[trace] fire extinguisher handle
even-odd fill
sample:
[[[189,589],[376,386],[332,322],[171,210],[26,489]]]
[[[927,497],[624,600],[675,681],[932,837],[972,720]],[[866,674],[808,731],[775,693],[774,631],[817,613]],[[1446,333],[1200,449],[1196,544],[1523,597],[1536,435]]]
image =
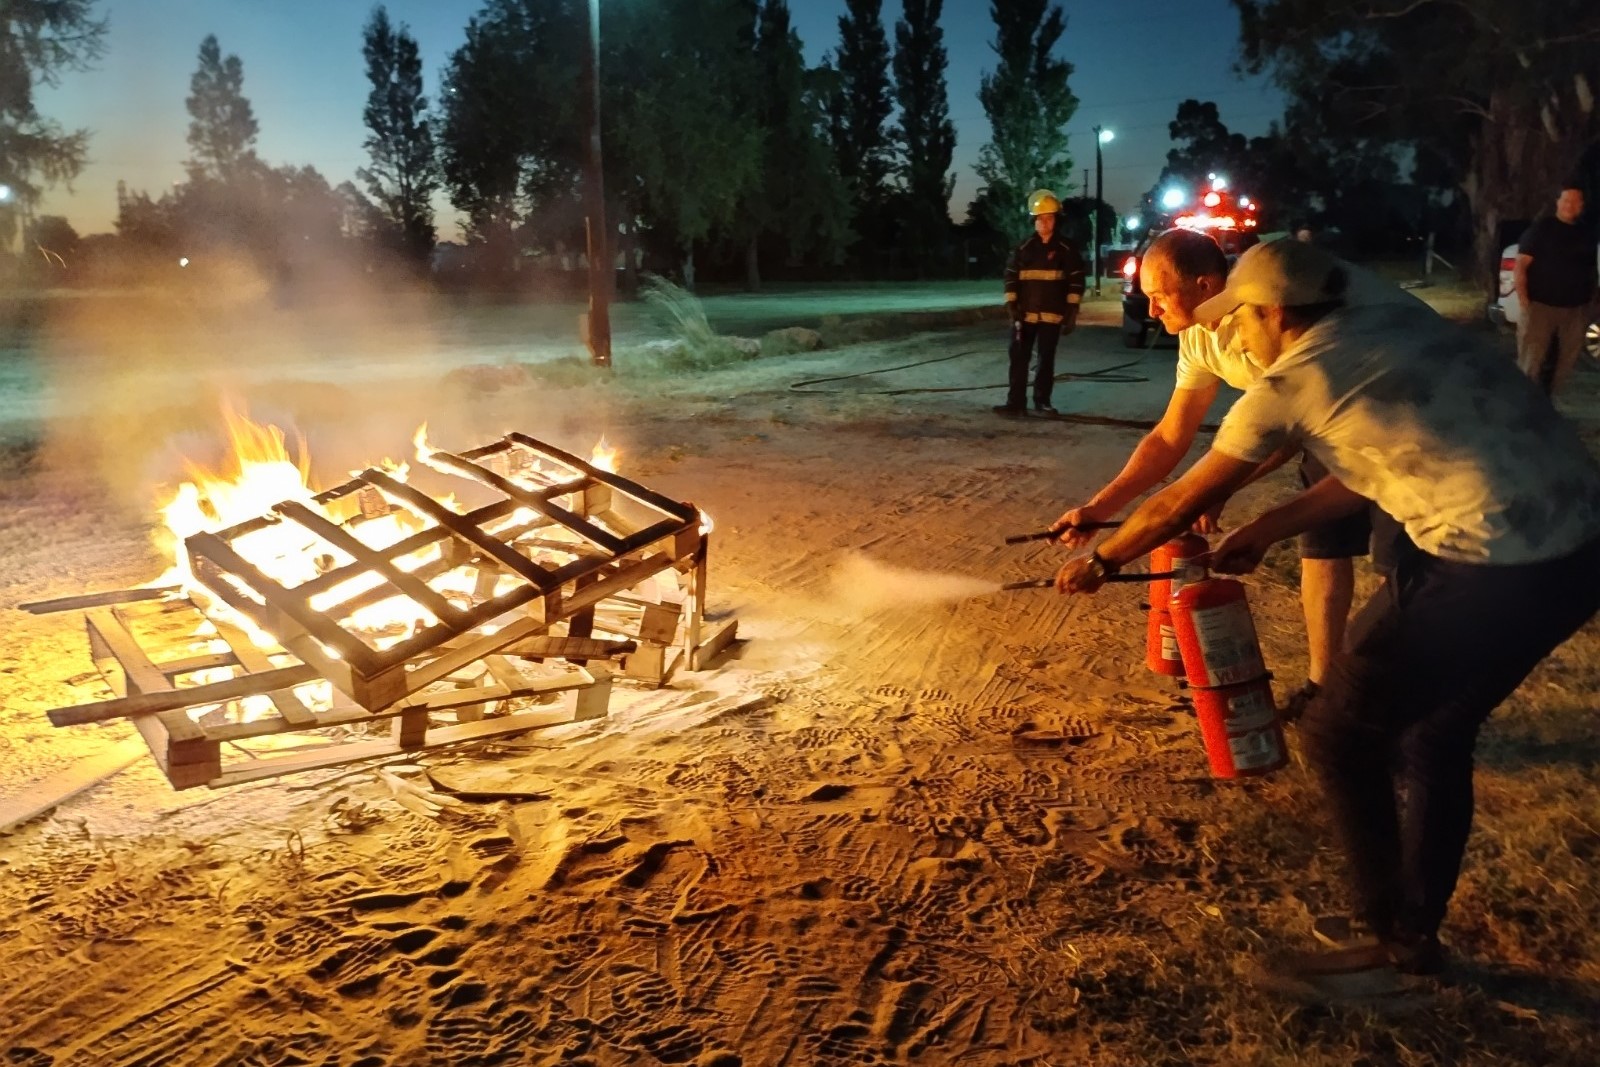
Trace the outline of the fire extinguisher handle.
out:
[[[1003,584],[1000,589],[1009,591],[1014,590],[1038,588],[1048,588],[1054,586],[1056,581],[1054,577],[1042,578],[1022,580]]]
[[[1068,528],[1080,530],[1100,530],[1116,528],[1123,524],[1119,519],[1111,521],[1099,521],[1054,527],[1044,530],[1023,534],[1012,535],[1005,538],[1005,544],[1010,545],[1019,544],[1039,540],[1052,540],[1058,537]]]

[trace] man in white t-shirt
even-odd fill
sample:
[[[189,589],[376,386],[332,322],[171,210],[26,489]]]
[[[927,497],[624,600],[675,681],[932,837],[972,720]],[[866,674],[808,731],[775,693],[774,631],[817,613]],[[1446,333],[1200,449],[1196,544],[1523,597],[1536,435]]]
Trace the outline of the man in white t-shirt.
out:
[[[1090,538],[1081,525],[1104,521],[1169,476],[1188,453],[1207,412],[1223,384],[1244,391],[1259,378],[1263,370],[1224,322],[1211,321],[1195,312],[1201,302],[1223,290],[1229,264],[1218,243],[1206,234],[1180,229],[1167,232],[1152,242],[1141,264],[1141,282],[1154,315],[1180,339],[1174,390],[1160,422],[1140,441],[1121,472],[1081,506],[1068,510],[1055,523],[1066,545],[1086,544]],[[1357,512],[1305,532],[1300,539],[1302,605],[1306,622],[1309,665],[1307,683],[1285,701],[1284,718],[1294,718],[1319,688],[1330,660],[1341,650],[1354,592],[1354,557],[1367,555],[1374,526],[1366,513]],[[1402,304],[1427,309],[1421,301],[1376,275],[1345,264],[1350,279],[1346,299],[1351,305]],[[1301,483],[1310,486],[1327,473],[1315,458],[1301,455]],[[1215,515],[1204,515],[1196,526],[1203,534],[1217,531]],[[1295,450],[1288,450],[1263,465],[1262,474],[1292,457]],[[1381,534],[1380,549],[1392,538],[1392,531]]]
[[[1309,762],[1319,776],[1345,854],[1355,914],[1377,938],[1367,957],[1423,974],[1442,962],[1437,933],[1456,883],[1471,824],[1473,751],[1479,726],[1545,656],[1600,610],[1600,466],[1541,390],[1500,353],[1434,315],[1399,306],[1342,307],[1346,271],[1327,254],[1297,241],[1253,248],[1240,259],[1223,292],[1196,309],[1203,318],[1232,313],[1244,342],[1266,370],[1228,412],[1208,453],[1172,485],[1148,499],[1093,555],[1063,566],[1057,585],[1065,592],[1093,592],[1116,570],[1177,533],[1248,480],[1265,458],[1298,444],[1320,459],[1332,473],[1288,503],[1275,507],[1229,534],[1212,552],[1212,569],[1229,574],[1252,571],[1272,543],[1373,502],[1402,524],[1415,546],[1351,623],[1349,649],[1336,658],[1299,728]],[[1306,976],[1351,966],[1348,953],[1301,961],[1295,973]]]

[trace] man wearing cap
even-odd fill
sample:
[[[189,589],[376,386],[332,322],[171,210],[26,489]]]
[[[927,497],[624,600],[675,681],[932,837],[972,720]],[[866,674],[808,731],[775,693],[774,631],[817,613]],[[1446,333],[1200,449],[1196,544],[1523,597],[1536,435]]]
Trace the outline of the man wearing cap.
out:
[[[1442,962],[1437,934],[1457,880],[1471,824],[1473,751],[1479,726],[1545,656],[1600,610],[1600,467],[1541,390],[1504,357],[1440,318],[1400,306],[1343,307],[1344,272],[1338,262],[1310,245],[1283,240],[1252,249],[1240,259],[1223,292],[1196,309],[1203,318],[1233,314],[1245,344],[1266,370],[1228,412],[1208,453],[1172,485],[1148,499],[1094,554],[1063,566],[1057,584],[1063,592],[1091,593],[1113,572],[1186,528],[1248,479],[1262,460],[1286,446],[1303,445],[1332,472],[1314,486],[1233,531],[1212,552],[1212,568],[1228,574],[1253,571],[1271,544],[1374,502],[1403,525],[1415,546],[1351,624],[1349,650],[1334,659],[1322,691],[1309,704],[1300,731],[1346,857],[1355,916],[1376,938],[1368,958],[1424,974]],[[1297,974],[1349,968],[1348,952],[1301,961]]]
[[[1106,520],[1170,475],[1190,450],[1204,418],[1223,384],[1244,391],[1261,376],[1263,368],[1226,325],[1197,314],[1197,306],[1223,289],[1229,265],[1218,243],[1207,234],[1177,228],[1155,238],[1140,265],[1142,289],[1149,299],[1151,311],[1180,341],[1173,393],[1161,420],[1139,443],[1119,474],[1081,505],[1067,511],[1055,522],[1066,545],[1087,544],[1091,537],[1078,527]],[[1301,562],[1301,599],[1306,624],[1309,665],[1306,683],[1288,697],[1282,712],[1286,720],[1297,717],[1322,683],[1328,663],[1341,650],[1355,586],[1354,557],[1367,556],[1374,526],[1367,513],[1359,511],[1309,529],[1297,540]],[[1371,273],[1344,264],[1349,280],[1345,298],[1350,305],[1402,304],[1433,313],[1412,295]],[[1328,473],[1314,456],[1301,453],[1299,474],[1308,487]],[[1395,539],[1386,521],[1378,546],[1381,556]],[[1217,530],[1215,515],[1202,515],[1197,527],[1201,533]],[[1268,469],[1291,458],[1294,452],[1288,449],[1263,467]],[[1382,570],[1388,557],[1377,561]]]
[[[1060,201],[1049,189],[1038,189],[1028,199],[1035,233],[1014,250],[1004,274],[1005,299],[1012,320],[1007,401],[993,410],[1004,416],[1025,416],[1031,357],[1037,344],[1037,368],[1033,377],[1032,396],[1035,413],[1048,416],[1058,414],[1052,404],[1056,349],[1061,336],[1073,332],[1085,287],[1084,263],[1078,251],[1057,233]]]

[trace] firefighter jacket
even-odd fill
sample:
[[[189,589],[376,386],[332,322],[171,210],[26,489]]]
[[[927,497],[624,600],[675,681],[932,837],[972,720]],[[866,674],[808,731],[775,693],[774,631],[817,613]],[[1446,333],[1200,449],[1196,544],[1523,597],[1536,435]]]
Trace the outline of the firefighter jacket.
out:
[[[1063,323],[1070,312],[1075,315],[1085,290],[1085,268],[1081,255],[1070,243],[1057,236],[1046,242],[1035,233],[1015,249],[1005,270],[1005,300],[1014,320],[1031,323]]]

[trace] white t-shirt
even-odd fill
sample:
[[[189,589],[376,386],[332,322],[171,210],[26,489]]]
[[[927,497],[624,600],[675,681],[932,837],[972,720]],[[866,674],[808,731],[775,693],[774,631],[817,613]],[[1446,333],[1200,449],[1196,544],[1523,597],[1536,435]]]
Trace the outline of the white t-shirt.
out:
[[[1239,345],[1228,316],[1213,329],[1198,324],[1180,331],[1175,388],[1196,390],[1210,387],[1217,379],[1242,392],[1261,376],[1262,368]],[[1425,303],[1397,285],[1369,271],[1340,261],[1349,276],[1345,298],[1348,307],[1394,305],[1427,308]]]
[[[1322,319],[1292,344],[1228,412],[1212,445],[1220,454],[1260,463],[1282,446],[1296,443],[1316,457],[1348,488],[1370,499],[1401,524],[1420,549],[1448,561],[1515,565],[1563,557],[1600,535],[1600,469],[1571,424],[1557,413],[1543,392],[1504,355],[1431,313],[1394,305],[1342,309]]]

